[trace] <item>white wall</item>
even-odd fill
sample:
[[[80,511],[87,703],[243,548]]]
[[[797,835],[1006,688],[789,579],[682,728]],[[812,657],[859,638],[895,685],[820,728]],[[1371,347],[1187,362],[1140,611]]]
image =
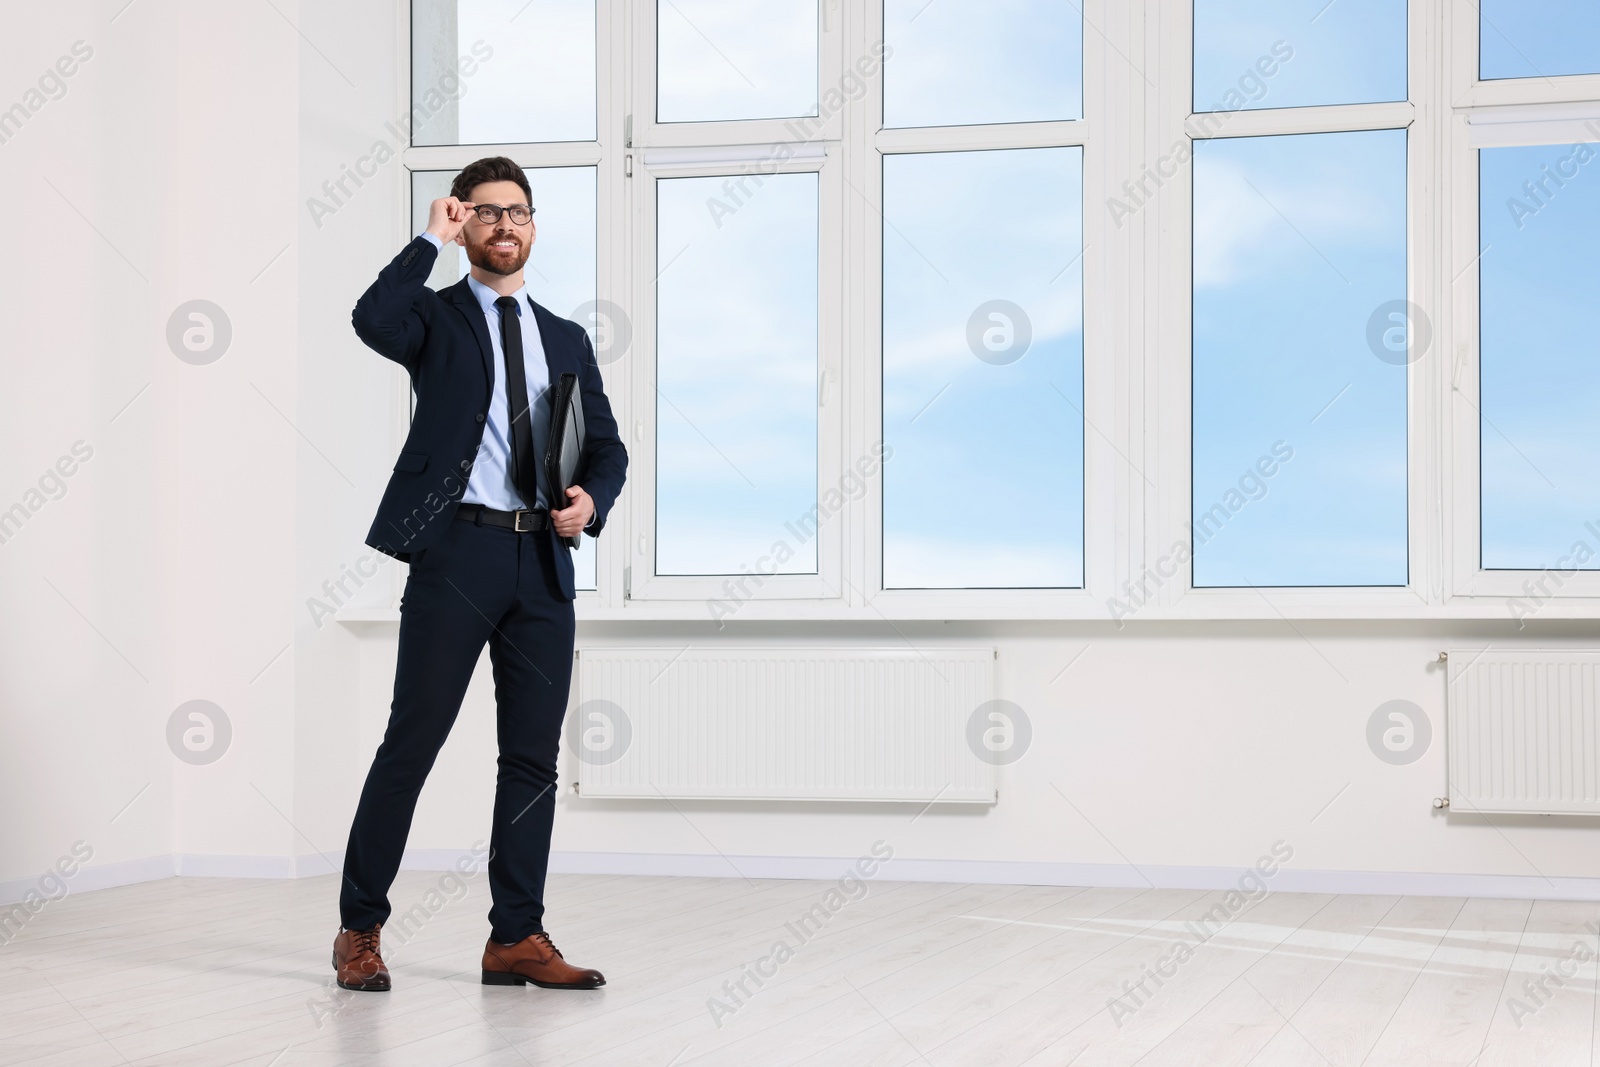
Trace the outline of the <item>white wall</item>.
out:
[[[225,5],[111,1],[93,6],[19,9],[0,45],[0,107],[8,107],[78,39],[95,50],[66,86],[0,148],[0,184],[16,253],[0,262],[7,321],[0,435],[0,509],[14,504],[79,439],[94,455],[0,550],[0,803],[0,886],[13,898],[81,838],[95,853],[78,886],[170,873],[321,874],[338,862],[362,777],[384,726],[395,647],[392,626],[315,624],[305,601],[368,553],[361,542],[393,456],[397,376],[350,333],[351,303],[406,236],[403,169],[391,162],[319,226],[304,201],[376,142],[403,108],[396,38],[399,3]],[[846,857],[886,838],[903,859],[995,862],[993,877],[1179,880],[1252,863],[1280,838],[1295,848],[1291,870],[1523,876],[1509,887],[1535,892],[1544,878],[1600,878],[1597,826],[1581,820],[1444,817],[1429,806],[1443,790],[1443,676],[1432,662],[1447,645],[1594,645],[1595,623],[1231,623],[839,625],[735,622],[719,633],[706,624],[583,623],[579,643],[746,641],[993,644],[1000,650],[1001,692],[1031,715],[1034,747],[1003,776],[999,806],[983,810],[856,805],[600,803],[562,794],[557,821],[558,866],[649,864],[609,854],[656,855],[677,869],[757,873],[748,856]],[[482,671],[422,798],[411,843],[421,864],[488,834],[494,772],[492,687]],[[1364,722],[1379,702],[1412,699],[1431,715],[1436,739],[1425,759],[1404,768],[1385,765],[1365,747]],[[181,702],[215,700],[232,721],[232,744],[217,763],[192,767],[168,750],[165,722]],[[220,304],[233,325],[232,347],[205,367],[181,362],[165,343],[167,316],[195,297]],[[978,878],[982,868],[927,865],[912,873]],[[382,600],[382,579],[361,594]]]
[[[1028,713],[1035,735],[1023,759],[1002,771],[999,805],[982,810],[940,805],[925,813],[901,806],[695,803],[602,802],[574,798],[564,785],[555,828],[558,851],[706,855],[705,863],[677,863],[676,869],[755,873],[770,867],[716,856],[853,856],[881,837],[894,845],[897,858],[990,861],[998,865],[918,864],[919,874],[970,879],[1210,884],[1223,868],[1249,867],[1279,839],[1295,849],[1285,884],[1547,895],[1600,894],[1600,883],[1572,885],[1561,879],[1600,877],[1594,820],[1445,815],[1431,806],[1444,791],[1444,671],[1436,656],[1446,647],[1594,647],[1595,626],[1529,626],[1522,635],[1499,623],[1300,623],[1131,624],[1119,635],[1112,626],[1061,623],[849,625],[750,624],[715,633],[711,626],[592,625],[581,628],[580,644],[637,644],[654,638],[671,647],[766,640],[835,644],[847,638],[889,647],[993,645],[999,649],[999,692]],[[493,709],[488,687],[475,688],[418,809],[413,848],[459,848],[463,825],[481,825],[488,815]],[[1425,757],[1405,767],[1381,762],[1366,745],[1366,721],[1379,704],[1409,699],[1427,712],[1434,735]],[[1334,880],[1312,872],[1512,876],[1521,880],[1372,878]],[[382,729],[382,693],[362,700],[368,730]],[[373,658],[392,663],[391,644],[374,640]],[[634,864],[629,869],[674,869],[675,863]],[[562,771],[568,782],[580,768],[570,758]],[[827,863],[804,868],[826,875]]]
[[[93,458],[0,549],[0,655],[5,803],[4,876],[34,877],[82,838],[100,866],[186,851],[270,854],[290,848],[288,829],[254,790],[288,801],[292,662],[256,678],[288,633],[289,540],[295,514],[294,435],[262,397],[294,410],[295,256],[257,277],[293,223],[295,37],[270,11],[236,12],[193,4],[139,4],[115,17],[120,4],[30,6],[8,11],[9,30],[0,45],[4,108],[18,102],[76,41],[90,56],[0,149],[0,194],[9,206],[11,253],[0,266],[8,313],[0,497],[10,506],[79,438],[93,448]],[[228,762],[181,772],[165,741],[165,720],[178,704],[199,697],[225,707],[236,734]],[[180,362],[165,343],[166,319],[178,304],[200,297],[225,307],[235,336],[225,356],[207,367]]]

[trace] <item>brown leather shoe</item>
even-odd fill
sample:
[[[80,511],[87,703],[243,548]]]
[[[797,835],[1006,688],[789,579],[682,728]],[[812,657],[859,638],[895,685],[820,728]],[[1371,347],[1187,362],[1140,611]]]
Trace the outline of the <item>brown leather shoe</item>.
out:
[[[363,991],[389,991],[391,986],[389,973],[381,957],[379,943],[380,923],[368,930],[349,930],[341,928],[334,942],[332,963],[336,971],[337,984],[344,989]]]
[[[547,933],[538,932],[513,945],[502,945],[491,938],[487,941],[482,961],[482,983],[488,985],[517,985],[530,983],[545,988],[570,989],[593,989],[605,984],[604,976],[596,970],[575,967],[567,963],[559,949],[554,946]]]

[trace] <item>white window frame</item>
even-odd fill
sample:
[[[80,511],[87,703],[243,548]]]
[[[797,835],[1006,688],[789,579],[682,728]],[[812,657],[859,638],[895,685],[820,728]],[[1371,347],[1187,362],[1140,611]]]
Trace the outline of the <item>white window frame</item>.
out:
[[[1083,119],[1071,122],[881,130],[882,75],[823,124],[822,157],[784,164],[820,175],[818,491],[833,485],[881,436],[881,172],[884,153],[1082,145],[1084,156],[1084,589],[882,590],[882,477],[828,520],[818,539],[819,574],[769,579],[738,607],[743,620],[1111,619],[1110,600],[1167,558],[1190,517],[1191,164],[1118,229],[1108,218],[1106,198],[1176,143],[1191,112],[1192,0],[1084,0]],[[1408,297],[1431,314],[1432,349],[1408,368],[1408,585],[1390,588],[1193,589],[1189,565],[1177,567],[1135,619],[1512,619],[1525,582],[1543,573],[1478,569],[1477,278],[1477,146],[1493,143],[1566,143],[1585,118],[1600,117],[1600,75],[1478,82],[1477,9],[1443,0],[1410,0],[1407,102],[1236,112],[1219,136],[1407,128]],[[793,141],[783,119],[656,124],[654,0],[598,0],[597,142],[406,149],[396,239],[410,240],[409,170],[453,168],[493,151],[529,167],[596,165],[599,196],[598,297],[627,307],[634,320],[631,350],[601,371],[630,454],[629,483],[598,546],[598,590],[579,595],[579,618],[704,621],[727,577],[654,576],[654,182],[664,176],[729,173],[705,150]],[[838,84],[847,64],[883,37],[882,0],[820,0],[819,90]],[[1541,618],[1584,618],[1600,612],[1600,574],[1583,572],[1540,605]],[[397,0],[401,24],[398,100],[409,106],[410,4]],[[972,505],[952,498],[952,521],[988,522],[1002,538],[1006,516],[956,518]],[[395,389],[395,445],[404,437],[404,387]]]
[[[1107,311],[1119,298],[1117,268],[1127,254],[1101,208],[1110,179],[1107,161],[1127,126],[1120,113],[1127,101],[1112,102],[1107,90],[1107,44],[1119,31],[1105,26],[1105,19],[1122,19],[1128,13],[1105,0],[1083,0],[1083,117],[1075,120],[936,127],[882,128],[883,79],[873,79],[864,98],[855,147],[862,228],[854,234],[860,272],[849,288],[860,297],[854,315],[861,373],[854,378],[864,416],[854,454],[860,454],[882,435],[882,164],[885,155],[1079,146],[1082,150],[1083,385],[1083,587],[1071,588],[883,589],[883,483],[880,475],[866,496],[858,535],[860,587],[872,591],[866,602],[871,615],[896,619],[1033,618],[1104,619],[1128,529],[1123,506],[1129,474],[1118,453],[1126,450],[1117,397],[1119,364],[1111,352],[1128,352],[1117,316]],[[1013,519],[998,512],[985,514],[980,505],[953,485],[948,510],[951,522],[982,523],[998,541]],[[863,47],[883,36],[883,0],[870,0],[862,5]]]
[[[742,613],[749,602],[836,599],[841,595],[842,515],[820,512],[816,537],[817,573],[800,574],[760,574],[748,580],[742,570],[716,575],[663,575],[654,573],[657,530],[657,402],[656,289],[657,182],[679,178],[737,176],[747,172],[722,160],[707,160],[723,153],[679,148],[634,151],[633,176],[636,263],[641,266],[633,280],[634,334],[641,358],[631,367],[636,433],[630,445],[630,472],[650,471],[651,477],[630,477],[630,600],[695,601],[702,618],[720,619]],[[838,261],[842,220],[838,146],[828,146],[824,157],[768,163],[765,174],[814,173],[818,179],[818,331],[816,397],[816,501],[830,484],[836,485],[842,464],[843,407],[837,386],[842,361],[841,295],[829,263]],[[740,151],[753,164],[774,160],[770,145]],[[754,574],[776,564],[754,559],[744,562]],[[785,534],[782,526],[774,522],[773,542]]]
[[[608,141],[604,131],[621,124],[616,115],[618,96],[608,89],[620,80],[622,57],[618,48],[607,49],[606,42],[620,40],[621,12],[617,5],[599,0],[596,6],[596,107],[597,141],[532,142],[485,145],[405,146],[395,175],[398,206],[393,246],[400,249],[417,235],[412,218],[412,174],[417,171],[458,170],[485,155],[506,155],[528,170],[555,167],[590,166],[596,169],[596,301],[619,303],[624,273],[624,236],[620,222],[625,204],[619,145]],[[596,543],[596,589],[577,591],[575,611],[580,617],[622,600],[621,549],[615,537],[602,537]],[[407,114],[411,106],[412,0],[395,0],[398,85],[392,114]],[[411,420],[411,396],[407,374],[396,367],[392,400],[390,433],[394,452],[402,448]],[[616,363],[599,368],[621,430],[626,412],[616,406],[624,372],[619,368],[634,356],[631,352]],[[395,620],[406,577],[405,568],[394,566],[391,570],[391,609],[384,615]]]
[[[1192,559],[1179,561],[1173,549],[1191,541],[1185,525],[1192,518],[1192,300],[1193,164],[1192,159],[1133,220],[1155,230],[1158,252],[1143,264],[1150,291],[1172,295],[1155,311],[1155,343],[1148,351],[1158,400],[1150,419],[1151,450],[1157,455],[1159,473],[1140,575],[1174,571],[1139,617],[1210,618],[1378,618],[1414,616],[1425,612],[1433,577],[1428,520],[1429,414],[1426,403],[1429,360],[1412,362],[1407,371],[1407,585],[1377,587],[1194,587]],[[1434,0],[1412,0],[1408,11],[1408,101],[1236,111],[1230,114],[1214,138],[1404,129],[1407,133],[1407,280],[1410,299],[1427,306],[1418,296],[1434,285],[1433,231],[1426,205],[1430,179],[1428,88],[1434,67],[1425,13]],[[1205,113],[1192,113],[1193,0],[1160,0],[1164,20],[1157,32],[1161,49],[1160,71],[1171,75],[1159,88],[1149,121],[1160,134],[1151,140],[1163,153],[1186,137]],[[1156,160],[1152,157],[1134,159],[1129,172],[1137,174]]]
[[[843,228],[839,114],[828,115],[795,158],[777,161],[775,145],[796,143],[790,126],[804,117],[657,123],[657,0],[633,0],[628,49],[634,60],[625,91],[631,120],[625,120],[632,268],[629,288],[636,348],[629,367],[634,436],[628,442],[630,453],[624,587],[627,617],[636,617],[646,605],[671,617],[722,620],[730,609],[741,618],[762,616],[764,604],[783,614],[816,610],[842,596],[843,514],[821,515],[816,536],[816,573],[760,575],[758,582],[736,572],[722,575],[656,575],[657,396],[656,291],[657,181],[683,177],[739,175],[750,172],[818,174],[818,332],[816,408],[816,497],[837,482],[842,460],[844,414],[838,383],[844,361],[843,312],[837,269]],[[841,73],[843,37],[838,0],[819,0],[818,100],[825,86],[837,84]]]
[[[1448,599],[1454,602],[1498,604],[1508,617],[1591,617],[1600,607],[1600,572],[1592,570],[1563,574],[1555,569],[1486,569],[1481,566],[1481,357],[1479,335],[1479,149],[1515,146],[1562,146],[1595,138],[1584,122],[1600,120],[1600,74],[1479,81],[1479,21],[1476,6],[1450,7],[1448,32],[1454,44],[1449,80],[1453,116],[1444,147],[1448,157],[1449,180],[1445,187],[1446,257],[1454,283],[1445,294],[1448,322],[1440,354],[1449,356],[1449,379],[1442,386],[1449,423],[1445,437],[1450,477],[1447,492],[1451,527]]]

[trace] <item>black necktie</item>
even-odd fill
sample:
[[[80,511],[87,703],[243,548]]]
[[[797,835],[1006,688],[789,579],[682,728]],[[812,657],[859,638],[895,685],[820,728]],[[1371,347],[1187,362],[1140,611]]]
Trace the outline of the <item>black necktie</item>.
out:
[[[520,305],[513,297],[503,296],[494,301],[500,313],[501,338],[506,377],[506,390],[511,423],[512,478],[526,508],[534,508],[537,502],[537,481],[524,361],[524,352],[520,322]]]

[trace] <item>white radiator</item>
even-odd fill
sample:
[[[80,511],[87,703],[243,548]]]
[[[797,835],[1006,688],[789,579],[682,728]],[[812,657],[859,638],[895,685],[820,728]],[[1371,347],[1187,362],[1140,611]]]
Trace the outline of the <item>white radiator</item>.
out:
[[[1529,650],[1525,651],[1448,650],[1447,740],[1450,805],[1451,811],[1499,813],[1600,814],[1600,708],[1597,704],[1600,651]]]
[[[568,749],[574,752],[578,793],[587,798],[707,798],[996,802],[996,759],[983,757],[969,740],[974,712],[994,698],[995,650],[688,648],[585,648],[578,652],[574,708],[569,717]]]

